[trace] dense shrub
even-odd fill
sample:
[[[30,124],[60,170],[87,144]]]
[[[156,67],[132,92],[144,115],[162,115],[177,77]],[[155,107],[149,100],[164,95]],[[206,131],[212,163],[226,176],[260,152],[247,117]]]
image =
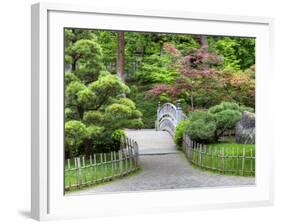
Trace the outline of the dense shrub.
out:
[[[177,146],[181,147],[183,136],[183,135],[186,131],[186,127],[189,122],[189,120],[183,120],[176,126],[175,137],[174,135],[174,140]]]
[[[136,109],[135,103],[131,100],[125,97],[126,94],[129,94],[130,90],[127,85],[120,80],[117,76],[109,74],[108,72],[103,72],[96,81],[86,84],[76,76],[71,73],[66,74],[68,82],[65,88],[65,102],[66,104],[65,111],[66,146],[66,156],[71,157],[83,154],[91,154],[95,152],[106,152],[119,149],[120,143],[120,138],[116,139],[121,128],[141,128],[143,124],[141,119],[142,113]]]
[[[65,149],[66,157],[73,157],[79,155],[79,149],[80,147],[83,143],[89,136],[89,135],[88,131],[86,127],[82,122],[75,120],[70,120],[65,123]]]
[[[190,115],[189,122],[186,127],[186,132],[192,140],[200,142],[213,142],[214,140],[216,128],[217,128],[216,123],[215,117],[211,114],[206,111],[196,111],[198,112],[194,112]]]
[[[223,102],[220,104],[212,107],[207,111],[198,111],[191,113],[189,117],[189,121],[186,126],[186,132],[192,140],[200,142],[217,142],[222,135],[223,135],[225,131],[233,129],[238,121],[242,118],[242,111],[247,110],[251,110],[253,109],[242,106],[239,106],[238,104],[230,102]]]

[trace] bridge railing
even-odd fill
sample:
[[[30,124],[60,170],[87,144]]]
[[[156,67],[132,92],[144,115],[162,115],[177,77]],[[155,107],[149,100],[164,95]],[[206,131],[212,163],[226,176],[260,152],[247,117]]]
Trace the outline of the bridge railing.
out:
[[[173,137],[175,134],[175,132],[177,124],[182,120],[186,119],[187,117],[182,111],[180,101],[177,101],[177,104],[175,105],[171,103],[166,103],[162,105],[161,105],[159,101],[158,105],[157,114],[157,118],[155,124],[156,130],[161,130],[168,131]]]

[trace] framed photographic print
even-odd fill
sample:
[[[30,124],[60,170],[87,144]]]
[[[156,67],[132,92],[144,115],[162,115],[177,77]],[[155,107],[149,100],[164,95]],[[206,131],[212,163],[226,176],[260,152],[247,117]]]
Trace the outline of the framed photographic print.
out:
[[[272,74],[270,67],[273,21],[269,18],[263,18],[181,12],[149,11],[117,9],[98,9],[94,7],[43,3],[32,5],[32,200],[32,217],[39,220],[66,218],[93,217],[213,208],[270,205],[273,199],[272,180],[272,157],[273,147],[269,135],[270,108],[266,93],[270,88]]]

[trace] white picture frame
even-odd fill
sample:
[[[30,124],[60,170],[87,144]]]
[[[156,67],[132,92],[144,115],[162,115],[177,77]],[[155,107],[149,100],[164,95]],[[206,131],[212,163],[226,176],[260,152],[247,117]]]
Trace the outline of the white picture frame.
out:
[[[33,218],[39,220],[109,216],[175,211],[181,211],[199,209],[269,205],[273,204],[273,166],[272,162],[273,144],[270,140],[270,133],[265,131],[269,129],[270,109],[269,101],[265,93],[270,90],[272,73],[270,63],[273,46],[273,19],[269,18],[209,14],[185,12],[148,11],[144,10],[110,9],[98,9],[92,6],[67,5],[61,4],[39,3],[32,6],[32,129],[31,204],[31,213]],[[82,196],[65,197],[63,193],[63,59],[63,27],[92,28],[119,30],[146,31],[239,36],[247,36],[256,37],[256,120],[256,148],[257,152],[256,167],[256,186],[193,189],[169,190],[142,192],[116,193]],[[125,210],[121,208],[129,203]]]

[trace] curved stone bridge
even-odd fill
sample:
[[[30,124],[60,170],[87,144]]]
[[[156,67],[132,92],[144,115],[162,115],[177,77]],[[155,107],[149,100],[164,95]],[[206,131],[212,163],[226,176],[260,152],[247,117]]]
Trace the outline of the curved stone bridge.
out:
[[[157,111],[157,116],[156,120],[155,125],[156,130],[161,130],[169,132],[173,137],[175,134],[176,127],[180,121],[181,121],[187,118],[187,117],[182,111],[180,101],[177,101],[177,104],[175,105],[171,103],[166,103],[162,105],[161,105],[159,101]]]

